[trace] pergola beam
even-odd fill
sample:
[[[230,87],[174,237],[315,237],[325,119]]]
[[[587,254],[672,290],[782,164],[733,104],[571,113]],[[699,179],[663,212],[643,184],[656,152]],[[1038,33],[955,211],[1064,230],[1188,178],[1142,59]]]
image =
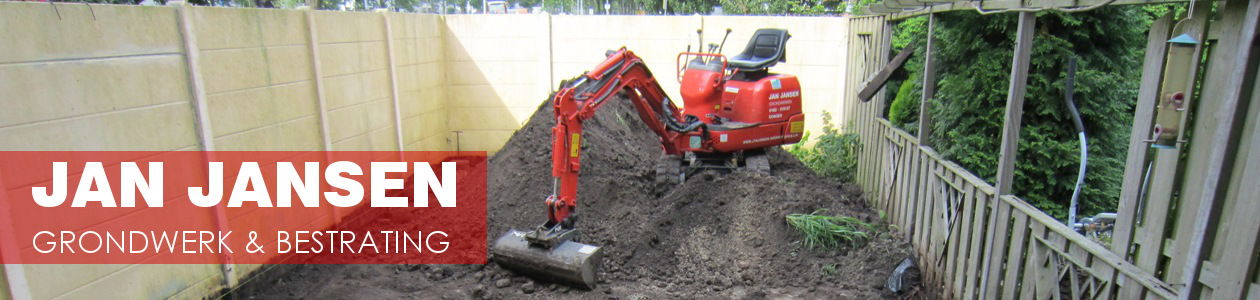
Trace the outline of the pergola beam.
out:
[[[936,21],[934,15],[929,15],[929,18],[924,56],[924,66],[918,130],[918,134],[920,145],[930,147],[931,121],[931,116],[930,112],[932,100],[934,97],[936,86],[936,78],[934,54],[935,43],[934,30]]]
[[[1012,9],[1042,9],[1087,7],[1101,4],[1114,5],[1158,4],[1169,3],[1178,3],[1191,2],[1187,0],[1116,0],[1107,4],[1107,0],[1029,0],[1025,1],[1015,0],[990,0],[984,1],[964,0],[952,1],[930,0],[915,0],[926,4],[921,8],[914,10],[906,10],[891,12],[883,12],[876,10],[871,10],[870,14],[884,14],[890,20],[898,20],[940,12],[981,9],[987,11],[998,11]],[[910,1],[904,0],[883,7],[889,8],[897,6],[905,6]],[[885,0],[886,3],[897,0]],[[1222,1],[1220,0],[1208,0],[1212,1]],[[910,6],[904,8],[914,8]]]

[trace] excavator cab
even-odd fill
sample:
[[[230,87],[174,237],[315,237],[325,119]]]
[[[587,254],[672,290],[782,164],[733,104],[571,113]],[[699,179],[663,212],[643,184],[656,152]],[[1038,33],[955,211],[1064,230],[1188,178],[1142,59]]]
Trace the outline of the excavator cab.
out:
[[[709,52],[684,52],[679,55],[678,62],[687,61],[686,67],[679,66],[680,78],[680,93],[683,99],[685,114],[695,117],[704,122],[710,138],[700,137],[699,142],[677,145],[690,154],[676,158],[692,169],[734,169],[746,166],[764,166],[765,162],[757,161],[750,163],[748,157],[762,154],[764,148],[799,142],[803,135],[804,119],[801,102],[800,83],[794,75],[770,73],[770,68],[786,60],[786,43],[792,37],[786,29],[762,28],[752,34],[742,52],[730,57],[721,54],[722,45],[709,44]],[[768,169],[757,167],[758,172],[768,173]],[[665,168],[670,162],[661,162]],[[753,161],[764,159],[752,157]],[[728,28],[727,37],[732,32]]]

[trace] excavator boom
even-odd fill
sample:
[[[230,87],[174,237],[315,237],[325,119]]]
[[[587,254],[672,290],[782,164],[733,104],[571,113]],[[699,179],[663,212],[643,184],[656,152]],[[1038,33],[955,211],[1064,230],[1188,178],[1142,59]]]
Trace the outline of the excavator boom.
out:
[[[659,136],[666,153],[677,154],[679,150],[672,141],[682,134],[702,127],[702,122],[682,123],[682,116],[639,57],[623,48],[609,53],[607,58],[595,68],[558,91],[553,99],[555,125],[552,129],[552,175],[554,179],[553,194],[546,199],[548,221],[532,231],[511,230],[499,238],[492,249],[498,264],[553,280],[566,282],[591,289],[596,285],[595,273],[602,255],[602,248],[572,241],[578,235],[574,225],[576,218],[578,174],[580,170],[582,123],[591,118],[597,110],[617,95],[622,95],[635,106],[641,119],[650,130]]]

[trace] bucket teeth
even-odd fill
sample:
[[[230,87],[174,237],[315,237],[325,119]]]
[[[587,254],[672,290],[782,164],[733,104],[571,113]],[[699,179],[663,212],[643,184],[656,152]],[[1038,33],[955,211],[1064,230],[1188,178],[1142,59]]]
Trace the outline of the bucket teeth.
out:
[[[579,243],[571,240],[562,241],[549,248],[540,247],[526,239],[527,231],[510,230],[497,239],[491,249],[494,261],[507,269],[541,280],[565,283],[584,289],[594,289],[597,282],[597,277],[603,254],[601,247]]]

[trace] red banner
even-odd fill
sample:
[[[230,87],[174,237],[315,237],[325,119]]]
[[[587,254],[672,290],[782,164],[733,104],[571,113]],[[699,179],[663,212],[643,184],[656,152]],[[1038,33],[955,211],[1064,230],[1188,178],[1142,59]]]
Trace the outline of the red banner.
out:
[[[298,152],[294,151],[226,152],[167,151],[163,152],[74,152],[0,152],[0,249],[5,264],[268,264],[321,263],[344,264],[484,264],[486,259],[486,152]]]

